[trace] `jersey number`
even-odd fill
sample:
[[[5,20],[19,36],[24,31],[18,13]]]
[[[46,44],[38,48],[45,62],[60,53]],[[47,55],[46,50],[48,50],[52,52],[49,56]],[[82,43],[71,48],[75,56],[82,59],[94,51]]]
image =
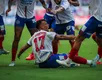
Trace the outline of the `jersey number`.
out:
[[[44,43],[45,35],[43,35],[41,36],[34,39],[34,40],[36,52],[41,51],[39,50],[44,49]],[[40,44],[40,46],[37,45]]]

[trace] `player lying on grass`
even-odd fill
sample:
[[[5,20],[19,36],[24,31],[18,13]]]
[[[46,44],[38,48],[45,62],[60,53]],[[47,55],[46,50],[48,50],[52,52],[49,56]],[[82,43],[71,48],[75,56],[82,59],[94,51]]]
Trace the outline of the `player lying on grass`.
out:
[[[28,40],[27,44],[23,46],[20,50],[19,55],[18,53],[18,58],[20,58],[21,54],[30,47],[32,46],[32,49],[35,56],[35,61],[39,66],[41,68],[56,68],[60,66],[56,61],[56,59],[60,60],[64,60],[69,56],[66,54],[53,54],[52,51],[53,53],[52,46],[52,42],[54,39],[63,40],[74,40],[75,38],[75,36],[71,35],[59,35],[54,32],[48,32],[49,25],[47,23],[44,19],[37,21],[36,26],[36,28],[40,29],[37,31],[39,32],[35,32],[33,36]],[[72,64],[67,67],[70,67],[74,64]]]

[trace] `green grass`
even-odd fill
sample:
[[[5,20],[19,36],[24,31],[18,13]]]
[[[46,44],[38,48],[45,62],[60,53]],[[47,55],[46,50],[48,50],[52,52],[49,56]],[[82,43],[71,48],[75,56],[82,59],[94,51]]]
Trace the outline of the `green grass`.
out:
[[[80,67],[70,68],[62,68],[50,69],[52,68],[48,69],[39,69],[37,65],[35,66],[33,61],[26,61],[25,59],[31,51],[31,48],[25,52],[26,53],[22,55],[20,60],[18,59],[16,59],[16,66],[14,67],[8,67],[9,62],[10,64],[11,58],[11,53],[8,55],[0,55],[0,80],[97,80],[95,79],[100,80],[102,80],[101,73],[102,75],[102,65],[98,65],[96,68],[92,68],[87,65],[81,65]],[[97,46],[92,39],[86,39],[83,43],[79,52],[79,55],[84,57],[88,59],[93,59],[95,56],[97,52]],[[7,34],[5,36],[4,46],[7,50],[11,51],[12,44],[14,33],[14,28],[9,26],[10,27],[6,27]],[[68,41],[61,41],[59,45],[59,53],[68,53],[70,51],[70,47]],[[25,44],[30,37],[30,35],[27,29],[25,28],[23,32],[21,40],[19,44],[19,48]]]

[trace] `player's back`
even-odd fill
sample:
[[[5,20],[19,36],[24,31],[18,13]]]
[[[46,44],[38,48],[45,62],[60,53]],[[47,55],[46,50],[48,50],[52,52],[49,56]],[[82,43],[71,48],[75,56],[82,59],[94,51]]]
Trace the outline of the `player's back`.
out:
[[[102,21],[102,0],[90,0],[89,4],[90,14],[91,15],[93,16],[100,21]]]
[[[33,38],[32,41],[32,45],[33,51],[35,55],[36,61],[37,63],[44,62],[49,56],[50,55],[52,54],[52,40],[54,39],[55,33],[54,32],[52,33],[45,31],[42,30],[37,32],[31,37]]]

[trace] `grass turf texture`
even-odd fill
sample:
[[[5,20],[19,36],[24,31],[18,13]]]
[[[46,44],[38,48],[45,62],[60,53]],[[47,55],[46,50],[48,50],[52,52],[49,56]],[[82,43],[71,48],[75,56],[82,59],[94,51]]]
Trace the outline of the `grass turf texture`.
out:
[[[16,66],[14,67],[8,67],[9,62],[10,64],[11,57],[11,53],[7,55],[0,55],[0,80],[102,80],[101,73],[102,75],[102,65],[97,65],[97,67],[96,68],[92,68],[87,65],[81,65],[80,67],[70,68],[64,68],[48,69],[39,69],[38,66],[33,64],[35,62],[31,61],[27,61],[25,60],[26,56],[28,56],[31,51],[31,48],[29,49],[22,55],[20,60],[16,58]],[[97,46],[92,39],[86,39],[83,43],[79,52],[79,55],[84,57],[88,59],[93,59],[95,56],[97,52],[97,47],[95,46]],[[4,46],[7,50],[11,51],[12,43],[14,34],[14,30],[13,26],[7,27],[6,28],[7,34],[5,36]],[[70,50],[70,46],[68,42],[69,41],[60,41],[59,48],[59,53],[68,53]],[[19,45],[19,48],[25,44],[30,37],[30,35],[27,29],[25,28],[22,35]]]

